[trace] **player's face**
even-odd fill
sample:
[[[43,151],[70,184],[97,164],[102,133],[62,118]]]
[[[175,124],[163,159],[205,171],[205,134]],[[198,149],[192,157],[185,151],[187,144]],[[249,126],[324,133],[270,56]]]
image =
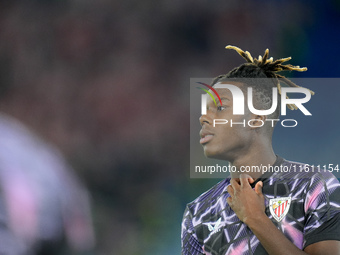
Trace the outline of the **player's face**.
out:
[[[248,120],[252,119],[253,115],[248,109],[247,105],[245,105],[245,115],[233,115],[233,98],[231,92],[227,89],[219,88],[215,90],[220,96],[222,102],[222,106],[216,96],[215,100],[217,104],[216,106],[212,98],[208,95],[207,106],[207,114],[200,117],[200,121],[202,128],[200,132],[200,142],[203,146],[204,150],[204,154],[208,157],[226,160],[230,160],[244,154],[247,150],[252,137],[252,128],[248,126]],[[226,124],[215,124],[215,128],[213,124],[214,119],[224,119],[229,122]],[[240,87],[242,84],[235,82],[229,82],[229,83]],[[234,124],[237,123],[242,123],[245,119],[245,128],[243,124]],[[231,127],[231,120],[233,124]]]

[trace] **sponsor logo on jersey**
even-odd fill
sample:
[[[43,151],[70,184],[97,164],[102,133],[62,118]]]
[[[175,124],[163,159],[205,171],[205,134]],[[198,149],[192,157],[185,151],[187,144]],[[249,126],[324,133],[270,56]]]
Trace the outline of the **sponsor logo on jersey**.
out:
[[[213,224],[208,223],[207,225],[210,232],[212,232],[212,234],[213,234],[220,231],[221,223],[221,217]]]
[[[285,217],[289,210],[291,202],[291,197],[280,197],[282,198],[278,198],[270,199],[269,203],[269,207],[271,215],[272,215],[277,222],[279,222]]]

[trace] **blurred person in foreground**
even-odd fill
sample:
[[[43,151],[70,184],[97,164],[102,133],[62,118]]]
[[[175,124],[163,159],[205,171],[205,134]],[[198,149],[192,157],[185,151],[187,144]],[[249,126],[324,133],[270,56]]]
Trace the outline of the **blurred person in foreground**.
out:
[[[58,150],[31,131],[17,119],[4,113],[1,106],[0,117],[0,255],[7,255],[49,255],[60,254],[64,255],[73,254],[93,254],[94,244],[94,236],[91,217],[88,192],[73,173],[73,169],[67,164]],[[1,65],[0,79],[1,103],[4,98],[9,86],[8,74],[5,65]]]
[[[235,171],[231,171],[231,175],[187,205],[182,224],[182,255],[207,254],[257,255],[266,254],[285,255],[290,254],[331,255],[340,254],[340,185],[334,175],[325,169],[309,169],[308,165],[286,160],[275,154],[272,147],[273,122],[268,120],[279,119],[280,107],[265,115],[264,111],[253,113],[245,103],[244,115],[234,115],[236,97],[223,84],[247,94],[252,87],[253,105],[255,109],[267,110],[272,108],[274,95],[280,99],[283,84],[292,87],[299,87],[284,76],[277,74],[278,71],[287,70],[305,71],[306,68],[282,64],[291,58],[274,60],[267,57],[270,51],[266,50],[264,56],[254,60],[250,53],[233,46],[227,46],[227,48],[236,50],[247,62],[225,74],[214,79],[212,83],[211,94],[216,90],[215,101],[208,97],[206,114],[200,116],[201,132],[201,142],[206,156],[228,161]],[[257,169],[252,166],[265,166],[276,171],[248,171],[246,175],[242,169]],[[214,125],[216,119],[232,120],[235,125]],[[296,104],[287,104],[290,109],[298,109]],[[239,125],[243,122],[250,125]],[[310,90],[308,94],[315,94]]]

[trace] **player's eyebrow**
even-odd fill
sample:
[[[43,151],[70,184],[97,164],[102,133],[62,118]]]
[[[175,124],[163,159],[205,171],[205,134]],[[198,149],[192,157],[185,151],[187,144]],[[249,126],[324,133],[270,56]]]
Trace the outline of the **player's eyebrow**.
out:
[[[221,102],[222,100],[226,100],[230,101],[230,99],[225,97],[221,97]]]

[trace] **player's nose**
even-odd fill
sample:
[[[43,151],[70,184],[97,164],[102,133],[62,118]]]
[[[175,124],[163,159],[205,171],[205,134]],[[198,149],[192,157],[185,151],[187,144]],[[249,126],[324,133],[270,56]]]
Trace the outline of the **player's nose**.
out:
[[[212,123],[212,119],[207,115],[201,115],[200,119],[199,117],[199,121],[201,125],[202,127],[205,123],[210,125]]]

